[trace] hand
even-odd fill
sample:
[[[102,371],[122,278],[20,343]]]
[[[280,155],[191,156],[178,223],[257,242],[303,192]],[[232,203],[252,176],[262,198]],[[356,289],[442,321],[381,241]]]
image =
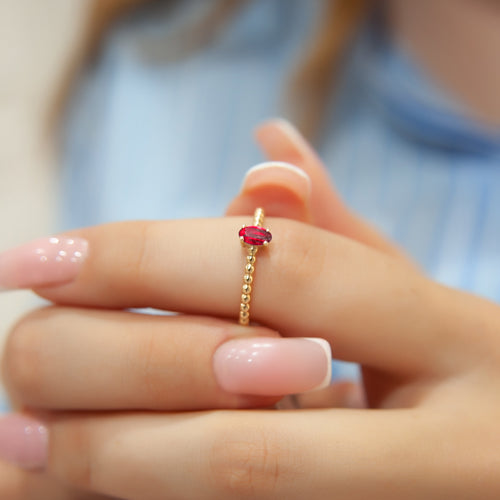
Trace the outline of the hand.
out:
[[[108,351],[102,344],[93,346],[86,330],[81,337],[89,341],[86,346],[90,356],[95,354],[102,359],[105,366],[96,367],[96,363],[86,364],[85,352],[74,338],[78,335],[78,327],[68,336],[61,330],[62,338],[57,339],[50,335],[56,350],[50,349],[51,342],[34,332],[35,336],[43,342],[43,348],[37,348],[23,331],[33,318],[47,320],[65,315],[68,322],[84,329],[85,322],[81,323],[81,318],[97,320],[99,314],[73,314],[68,310],[58,310],[52,308],[27,317],[11,337],[6,357],[14,366],[14,378],[21,381],[21,390],[11,389],[11,395],[18,408],[29,408],[33,410],[89,409],[132,408],[177,409],[227,407],[264,406],[275,402],[278,398],[235,396],[220,391],[206,390],[210,384],[215,385],[211,371],[206,371],[215,346],[220,340],[220,336],[214,337],[207,344],[205,335],[201,340],[198,335],[182,331],[182,342],[176,342],[174,351],[171,341],[174,335],[170,334],[165,340],[170,342],[170,358],[165,356],[165,349],[161,349],[162,363],[171,367],[170,373],[159,376],[157,382],[158,392],[169,392],[169,399],[150,401],[144,391],[144,385],[155,385],[154,379],[149,384],[141,376],[139,380],[132,378],[139,387],[134,391],[134,383],[124,388],[133,395],[125,394],[121,401],[113,402],[118,398],[117,384],[122,382],[123,376],[110,376],[106,385],[100,377],[100,373],[109,374],[110,361],[117,356],[117,350],[109,337],[109,323],[116,322],[116,329],[132,318],[138,321],[134,328],[127,327],[138,335],[142,334],[139,329],[157,334],[162,320],[157,319],[154,329],[150,323],[154,321],[151,317],[133,317],[129,314],[116,313],[112,316],[107,315],[106,329],[101,328],[103,338],[108,337]],[[2,462],[0,469],[0,498],[49,498],[53,500],[61,498],[101,498],[101,496],[76,490],[37,472],[26,472]],[[302,396],[302,404],[306,401],[308,406],[328,405],[333,406],[360,405],[361,396],[351,382],[338,382],[323,391],[318,391]],[[55,358],[57,350],[70,366],[52,365],[53,373],[40,373],[36,357],[50,350]],[[36,425],[30,420],[11,418],[9,423],[4,420],[3,438],[12,442],[15,428],[24,432],[26,425],[35,434]],[[191,363],[184,363],[189,370],[174,370],[172,361],[178,358],[185,362],[187,358],[182,350],[191,353],[197,349],[205,355],[198,359],[191,354]],[[24,466],[32,467],[41,456],[18,455],[18,449],[8,451],[11,459],[22,462]],[[276,336],[276,332],[252,329],[252,335]],[[4,257],[0,264],[0,274],[5,274],[10,259]],[[21,269],[30,280],[38,273],[36,269]],[[60,376],[61,371],[73,373],[77,383]],[[301,389],[288,378],[289,392]],[[17,287],[33,286],[22,279],[16,283]],[[74,343],[77,352],[68,351],[67,346]],[[32,347],[32,356],[26,356],[27,347]],[[89,377],[93,372],[96,376],[95,385]],[[137,344],[146,345],[145,340],[137,338]],[[57,279],[66,279],[59,269]],[[131,352],[135,347],[134,342],[129,342]],[[204,383],[192,383],[196,377]],[[326,393],[329,399],[317,398]],[[79,387],[81,391],[76,395],[74,389]],[[45,330],[52,327],[49,320]],[[10,370],[5,370],[8,381]],[[69,272],[63,268],[62,273]]]
[[[496,304],[433,284],[403,259],[321,229],[278,218],[266,222],[273,229],[274,243],[260,255],[252,305],[253,318],[286,337],[315,336],[330,340],[336,358],[363,363],[366,392],[371,407],[379,410],[330,410],[275,412],[269,410],[205,411],[171,414],[116,412],[106,414],[54,413],[42,417],[49,432],[49,456],[44,466],[48,474],[72,485],[123,498],[497,498],[500,487],[497,471],[500,312]],[[81,306],[117,309],[146,305],[190,314],[231,317],[237,308],[241,280],[241,255],[234,243],[234,232],[247,218],[107,225],[73,234],[89,241],[89,257],[82,265],[76,280],[64,285],[39,290],[40,295],[78,309],[52,308],[47,312],[32,315],[19,325],[11,337],[6,354],[6,377],[15,399],[33,407],[57,407],[58,391],[73,400],[73,409],[101,409],[109,396],[109,361],[94,356],[109,339],[101,334],[107,330],[111,339],[120,334],[139,339],[132,356],[115,356],[112,371],[126,389],[111,399],[114,410],[144,407],[144,395],[135,393],[135,363],[150,366],[146,353],[158,354],[157,368],[164,368],[165,350],[140,349],[139,335],[130,334],[126,322],[114,323],[113,310],[86,318]],[[64,335],[79,335],[80,347],[71,353],[86,363],[70,363],[57,350]],[[37,362],[36,370],[21,370],[28,358]],[[78,374],[87,374],[90,380],[79,381]],[[90,381],[93,394],[86,393]],[[117,323],[121,332],[112,333]]]

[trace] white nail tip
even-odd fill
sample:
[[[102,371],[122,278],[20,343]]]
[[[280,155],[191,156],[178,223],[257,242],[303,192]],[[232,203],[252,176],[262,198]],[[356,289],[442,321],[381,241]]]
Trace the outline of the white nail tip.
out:
[[[302,139],[300,132],[297,129],[291,122],[283,118],[276,118],[271,122],[286,130],[289,134],[301,139]]]
[[[264,170],[270,168],[279,168],[284,169],[298,175],[307,180],[310,185],[311,181],[307,173],[298,167],[290,163],[279,161],[269,161],[260,163],[250,168],[247,172],[244,178],[244,182],[253,172]]]
[[[327,372],[322,382],[315,387],[306,392],[312,392],[323,389],[329,386],[331,382],[332,370],[332,356],[330,344],[325,339],[319,338],[305,338],[305,339],[316,343],[321,346],[324,352],[327,359]]]

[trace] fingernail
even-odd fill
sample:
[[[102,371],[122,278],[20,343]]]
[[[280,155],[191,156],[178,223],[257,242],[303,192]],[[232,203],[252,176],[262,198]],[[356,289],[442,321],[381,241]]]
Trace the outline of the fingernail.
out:
[[[280,128],[283,132],[292,141],[297,141],[304,142],[305,140],[304,138],[297,128],[288,121],[282,118],[276,118],[270,121],[272,123]]]
[[[331,350],[329,344],[324,339],[314,338],[247,338],[231,340],[221,345],[214,354],[214,372],[219,385],[227,392],[241,394],[271,396],[276,396],[306,392],[323,388],[329,385],[331,376]]]
[[[305,199],[310,196],[311,188],[311,180],[307,173],[295,165],[286,162],[274,161],[259,163],[248,170],[243,180],[241,191],[248,191],[266,184],[284,184],[290,187],[292,185],[299,194]]]
[[[16,248],[8,250],[0,254],[0,288],[4,290],[41,287],[58,285],[70,282],[76,277],[79,272],[80,268],[88,253],[88,242],[82,238],[51,237],[37,240]]]
[[[43,468],[47,460],[48,438],[48,432],[46,427],[42,423],[30,418],[20,415],[12,414],[5,417],[0,418],[0,459],[21,467],[27,469]]]
[[[345,400],[345,407],[355,409],[364,409],[368,407],[365,394],[363,388],[359,385],[355,385],[350,389],[346,395]]]
[[[288,121],[281,118],[275,118],[262,123],[264,134],[260,136],[259,142],[264,145],[264,150],[273,152],[272,157],[299,163],[306,161],[311,154],[314,154],[309,143],[297,128]],[[258,136],[260,128],[257,127]]]

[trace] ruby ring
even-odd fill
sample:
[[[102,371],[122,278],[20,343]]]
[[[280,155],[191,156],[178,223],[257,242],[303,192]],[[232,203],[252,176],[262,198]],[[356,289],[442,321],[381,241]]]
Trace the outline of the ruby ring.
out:
[[[263,227],[264,216],[264,212],[262,208],[257,208],[254,215],[254,224],[249,226],[243,226],[239,231],[239,237],[242,245],[247,251],[245,269],[243,280],[241,300],[240,306],[239,321],[241,325],[248,325],[250,320],[250,306],[253,278],[253,274],[255,270],[256,256],[258,249],[262,246],[267,247],[272,240],[272,236],[269,230]]]

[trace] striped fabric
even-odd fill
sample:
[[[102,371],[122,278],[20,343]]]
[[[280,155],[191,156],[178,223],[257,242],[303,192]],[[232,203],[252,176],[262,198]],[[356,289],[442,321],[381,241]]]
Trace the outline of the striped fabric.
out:
[[[152,45],[158,45],[187,10],[199,8],[200,2],[181,2],[185,6],[170,19],[156,11],[130,20],[115,30],[98,64],[83,80],[69,113],[64,160],[64,227],[77,226],[127,219],[163,219],[220,215],[239,187],[246,169],[263,159],[250,138],[253,126],[272,116],[287,116],[280,100],[302,46],[315,28],[321,2],[297,0],[253,0],[222,31],[213,45],[177,61],[165,62],[160,53],[148,54]],[[456,103],[451,102],[410,60],[369,27],[351,53],[340,89],[328,113],[328,125],[319,151],[345,200],[390,237],[398,242],[437,280],[500,301],[500,131],[491,131],[471,121]],[[353,373],[351,367],[338,367],[337,376]]]

